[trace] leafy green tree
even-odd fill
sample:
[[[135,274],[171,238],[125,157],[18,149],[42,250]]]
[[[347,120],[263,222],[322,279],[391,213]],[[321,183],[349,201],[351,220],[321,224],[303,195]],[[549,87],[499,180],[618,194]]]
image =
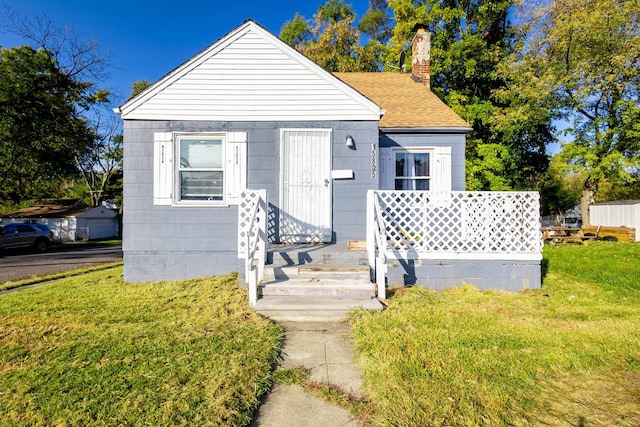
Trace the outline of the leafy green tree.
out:
[[[595,198],[596,203],[615,200],[640,200],[640,171],[636,170],[630,173],[631,178],[622,182],[617,180],[613,181],[603,178],[599,184],[598,191]],[[585,179],[582,179],[580,184],[584,183]]]
[[[552,116],[543,99],[537,92],[527,89],[525,75],[511,71],[516,55],[523,46],[523,35],[518,32],[511,20],[515,1],[509,0],[388,0],[389,7],[393,12],[396,22],[389,45],[387,63],[398,63],[401,53],[406,50],[414,34],[414,25],[423,23],[432,34],[431,65],[431,90],[472,125],[473,130],[467,137],[467,188],[478,190],[534,189],[548,166],[548,157],[545,152],[546,145],[553,140]],[[406,55],[405,67],[411,69],[410,55]]]
[[[358,71],[375,71],[379,69],[379,44],[371,43],[361,46],[361,33],[354,25],[356,17],[350,5],[344,3],[344,0],[329,0],[324,5],[320,5],[312,23],[310,24],[298,14],[284,25],[280,34],[281,39],[327,70],[333,72]]]
[[[152,83],[148,82],[146,79],[142,79],[134,82],[131,89],[132,91],[131,96],[128,98],[130,99],[134,98],[148,88]]]
[[[104,121],[94,118],[94,129],[99,129],[94,135],[93,142],[83,154],[74,156],[78,168],[89,193],[89,198],[92,206],[97,206],[106,199],[121,198],[119,194],[114,195],[111,191],[112,176],[122,169],[123,153],[123,139],[120,129],[119,121],[110,114]]]
[[[548,215],[560,215],[569,209],[577,205],[580,198],[579,190],[576,189],[573,183],[577,177],[569,171],[562,159],[556,154],[551,158],[550,167],[545,175],[545,179],[541,183],[539,189],[541,201],[541,214],[545,216]]]
[[[640,3],[636,0],[554,0],[533,10],[531,21],[532,34],[525,64],[531,71],[532,83],[553,93],[557,102],[556,111],[573,124],[567,132],[572,138],[562,148],[561,155],[568,165],[584,176],[581,198],[581,209],[584,223],[589,224],[588,205],[595,200],[603,180],[623,184],[632,182],[640,164]]]
[[[55,193],[61,182],[77,173],[74,157],[83,155],[94,139],[94,134],[86,120],[77,114],[75,102],[86,102],[83,98],[88,87],[87,83],[76,81],[61,69],[49,53],[42,49],[36,50],[26,45],[17,48],[0,50],[0,199],[17,203],[22,200],[49,196]]]
[[[293,19],[286,22],[285,23],[282,28],[279,36],[284,42],[300,51],[303,49],[307,42],[311,41],[311,28],[306,19],[296,12],[296,13]]]
[[[393,22],[388,5],[387,0],[370,0],[368,9],[359,22],[358,27],[361,33],[365,34],[371,39],[383,46],[387,44],[390,39],[393,32]]]
[[[100,160],[112,154],[117,156],[118,148],[113,137],[112,126],[104,126],[106,116],[99,112],[109,101],[109,91],[98,89],[93,81],[105,75],[107,56],[101,53],[95,40],[86,40],[71,28],[57,29],[49,19],[36,18],[30,21],[9,10],[0,27],[5,31],[13,32],[30,44],[9,49],[1,48],[0,64],[0,200],[18,203],[22,200],[55,197],[63,192],[68,182],[97,171],[89,171],[90,167],[97,165],[95,161],[98,152]]]

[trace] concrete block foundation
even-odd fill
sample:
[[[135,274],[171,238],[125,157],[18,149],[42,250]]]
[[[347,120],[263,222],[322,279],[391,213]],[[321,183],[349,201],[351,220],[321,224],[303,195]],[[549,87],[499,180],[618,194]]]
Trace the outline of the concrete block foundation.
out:
[[[442,290],[464,284],[473,285],[483,290],[490,289],[513,291],[518,291],[526,289],[536,289],[541,287],[541,264],[539,260],[466,260],[462,259],[420,260],[390,260],[388,262],[387,277],[387,286],[391,288],[410,286],[418,286],[435,290]]]

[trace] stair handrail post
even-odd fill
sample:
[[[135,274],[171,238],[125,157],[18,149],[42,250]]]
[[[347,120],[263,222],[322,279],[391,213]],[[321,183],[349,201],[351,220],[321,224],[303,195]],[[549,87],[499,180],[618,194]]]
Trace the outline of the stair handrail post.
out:
[[[386,258],[382,250],[377,258],[376,267],[376,276],[377,294],[379,299],[386,299],[386,277],[387,269]]]
[[[266,188],[258,192],[259,196],[258,205],[259,210],[257,219],[259,228],[258,237],[257,262],[258,260],[257,269],[258,267],[257,276],[257,281],[258,283],[264,279],[264,271],[267,254],[267,224],[268,194]]]
[[[375,275],[375,281],[377,285],[377,297],[381,299],[386,299],[386,276],[387,272],[386,255],[386,242],[384,219],[376,190],[369,190],[367,193],[367,225],[366,230],[367,236],[366,243],[369,265],[374,267]]]
[[[249,303],[251,307],[255,307],[257,303],[257,285],[258,281],[257,277],[258,273],[257,269],[255,265],[251,265],[247,273],[246,277],[249,290]]]
[[[375,190],[368,190],[367,193],[366,225],[366,246],[369,266],[375,267],[375,239],[376,241],[375,232],[376,227],[375,222],[375,213],[374,206]]]
[[[375,228],[376,243],[378,250],[376,260],[376,279],[378,298],[381,299],[386,299],[386,282],[387,268],[386,243],[386,228],[385,221],[377,194],[374,200]]]

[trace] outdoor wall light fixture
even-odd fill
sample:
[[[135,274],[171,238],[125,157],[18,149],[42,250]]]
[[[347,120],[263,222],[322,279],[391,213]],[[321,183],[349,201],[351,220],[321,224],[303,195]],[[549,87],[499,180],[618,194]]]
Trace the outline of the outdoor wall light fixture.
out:
[[[351,135],[347,135],[346,138],[346,146],[349,148],[353,148],[355,145],[353,137]]]

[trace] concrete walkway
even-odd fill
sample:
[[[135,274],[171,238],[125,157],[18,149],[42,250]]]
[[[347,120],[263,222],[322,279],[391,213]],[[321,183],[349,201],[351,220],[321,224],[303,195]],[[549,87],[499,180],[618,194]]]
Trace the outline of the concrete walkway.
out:
[[[351,327],[345,322],[279,322],[285,329],[285,340],[280,366],[284,369],[303,367],[309,370],[311,381],[330,383],[355,396],[361,396],[362,377],[354,361],[353,343],[350,337]],[[252,425],[264,427],[301,427],[305,426],[322,427],[354,426],[358,425],[348,411],[306,394],[301,386],[293,385],[282,386],[278,385],[267,397]]]

